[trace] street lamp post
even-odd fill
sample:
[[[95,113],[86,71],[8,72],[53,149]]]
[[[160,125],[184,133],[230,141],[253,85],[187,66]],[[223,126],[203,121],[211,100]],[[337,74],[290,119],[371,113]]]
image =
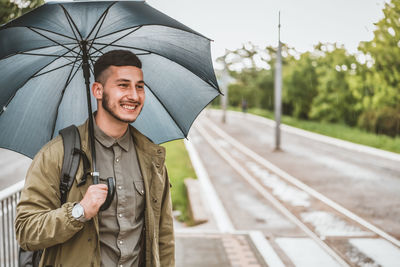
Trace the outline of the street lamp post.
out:
[[[222,72],[219,82],[220,87],[222,90],[223,96],[222,94],[221,104],[223,113],[222,118],[222,123],[225,123],[226,121],[226,111],[228,104],[228,86],[231,81],[232,83],[232,78],[231,78],[227,69],[224,69]]]
[[[280,21],[280,11],[279,13],[278,36],[278,46],[276,62],[275,69],[274,97],[274,102],[275,120],[276,124],[275,129],[275,150],[280,150],[280,135],[281,111],[282,113],[281,108],[282,80],[282,64],[281,53],[280,30],[281,26]]]

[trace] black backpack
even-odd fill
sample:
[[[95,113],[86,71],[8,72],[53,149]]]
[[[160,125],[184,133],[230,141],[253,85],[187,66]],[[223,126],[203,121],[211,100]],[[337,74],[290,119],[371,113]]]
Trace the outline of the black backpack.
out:
[[[88,159],[85,153],[81,149],[81,142],[79,133],[77,127],[74,125],[72,125],[59,131],[60,134],[63,140],[64,151],[64,155],[62,169],[60,177],[61,182],[60,183],[61,205],[65,203],[67,198],[67,194],[71,188],[80,162],[81,156],[83,160],[84,174],[78,186],[83,185],[86,181],[86,177],[90,170],[90,164]],[[20,248],[19,251],[19,267],[38,267],[42,254],[43,250],[33,251],[26,251]]]

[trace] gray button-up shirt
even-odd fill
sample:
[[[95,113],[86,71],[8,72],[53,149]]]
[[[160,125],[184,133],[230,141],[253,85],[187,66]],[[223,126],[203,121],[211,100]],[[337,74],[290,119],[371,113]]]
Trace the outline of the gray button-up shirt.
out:
[[[114,177],[116,184],[116,193],[112,203],[109,209],[99,213],[100,239],[101,261],[101,266],[107,267],[114,266],[138,266],[139,261],[140,241],[144,220],[143,212],[144,210],[144,186],[133,140],[129,130],[121,137],[118,140],[108,136],[94,123],[95,142],[96,154],[96,165],[100,174],[100,181],[106,183],[107,177]]]

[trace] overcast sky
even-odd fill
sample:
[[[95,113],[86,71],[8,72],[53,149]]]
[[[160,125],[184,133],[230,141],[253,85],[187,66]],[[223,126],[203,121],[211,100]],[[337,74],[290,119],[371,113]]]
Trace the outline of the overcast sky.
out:
[[[371,40],[373,36],[374,23],[383,17],[382,9],[386,0],[203,0],[199,1],[187,0],[147,0],[147,3],[166,14],[174,18],[195,30],[214,40],[212,47],[212,55],[214,59],[224,54],[225,48],[230,49],[240,48],[243,43],[250,41],[262,47],[269,45],[276,46],[278,38],[278,12],[281,11],[281,41],[301,52],[312,50],[314,45],[320,42],[337,42],[343,44],[351,52],[356,52],[359,41]]]

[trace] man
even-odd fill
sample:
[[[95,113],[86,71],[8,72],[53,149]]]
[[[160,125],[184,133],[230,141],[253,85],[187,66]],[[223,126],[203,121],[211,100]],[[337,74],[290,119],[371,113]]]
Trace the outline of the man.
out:
[[[44,146],[35,157],[28,171],[25,184],[17,210],[17,216],[15,224],[17,238],[23,250],[44,250],[40,266],[159,266],[174,266],[174,242],[169,179],[164,165],[165,149],[153,143],[129,124],[137,119],[143,107],[145,97],[143,73],[140,60],[130,51],[116,50],[107,53],[100,57],[94,66],[95,80],[91,90],[97,101],[97,111],[94,116],[94,124],[96,156],[96,164],[99,170],[101,181],[114,176],[116,183],[116,194],[108,210],[98,212],[100,207],[104,202],[107,194],[107,186],[101,183],[94,186],[90,178],[83,186],[77,186],[83,174],[82,162],[78,170],[74,183],[68,194],[66,203],[61,206],[59,189],[61,168],[63,157],[63,146],[61,137],[57,137]],[[90,159],[88,135],[88,122],[78,127],[82,142],[82,149]]]

